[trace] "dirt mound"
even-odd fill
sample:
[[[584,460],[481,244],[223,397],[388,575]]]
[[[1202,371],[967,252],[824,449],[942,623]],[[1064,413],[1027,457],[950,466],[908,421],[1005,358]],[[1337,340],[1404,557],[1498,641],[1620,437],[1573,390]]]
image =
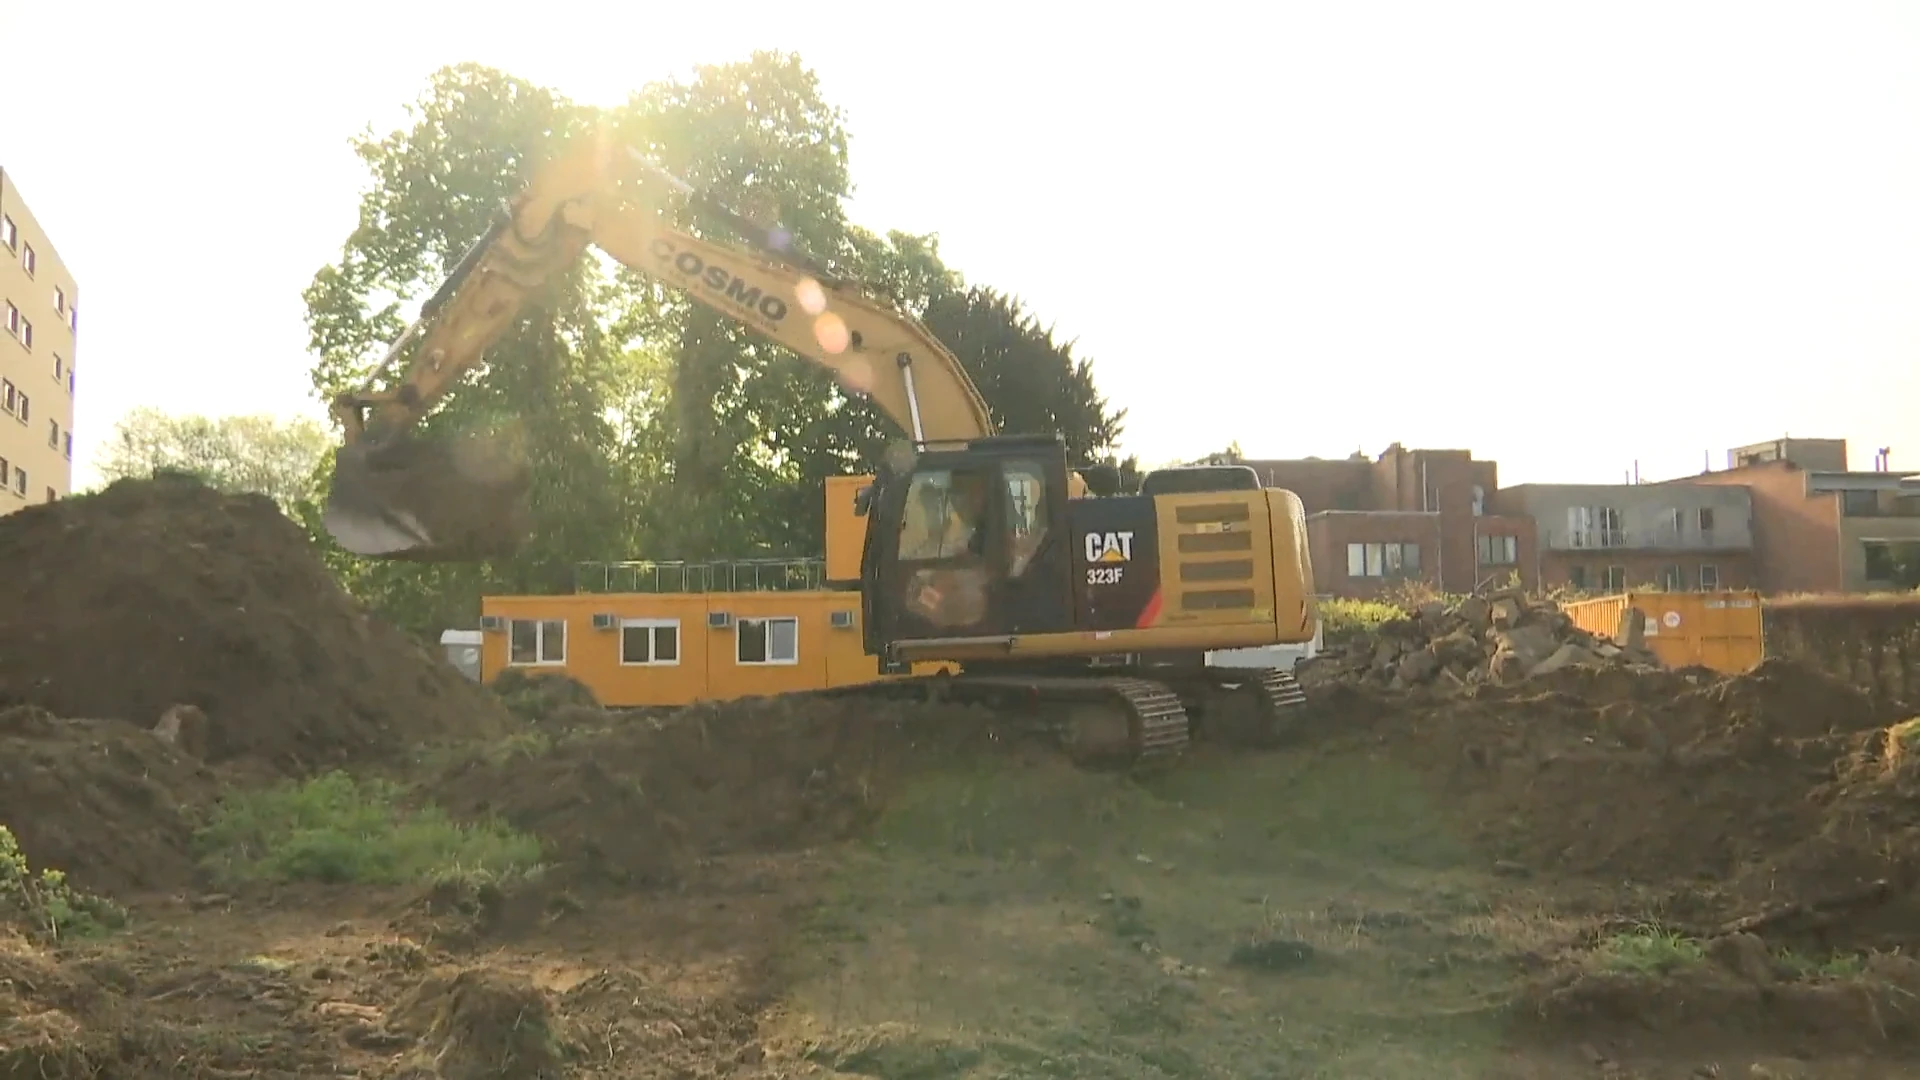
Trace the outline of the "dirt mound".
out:
[[[1406,616],[1334,645],[1297,668],[1297,676],[1309,691],[1340,683],[1401,690],[1429,684],[1462,689],[1487,683],[1509,684],[1570,669],[1626,668],[1645,671],[1659,667],[1658,659],[1637,642],[1619,643],[1597,637],[1575,626],[1569,616],[1552,602],[1530,598],[1523,590],[1513,589],[1483,597],[1475,595],[1453,603],[1431,602]]]
[[[541,838],[552,855],[579,873],[638,883],[671,882],[690,859],[711,855],[797,849],[850,836],[874,818],[902,769],[918,755],[945,755],[968,746],[1001,743],[1011,736],[992,727],[989,714],[972,707],[802,697],[748,699],[657,714],[608,714],[610,727],[564,733],[536,746],[519,740],[453,768],[432,785],[435,801],[459,817],[495,814]]]
[[[403,1064],[402,1075],[447,1080],[543,1080],[565,1074],[565,1043],[545,994],[526,978],[475,967],[450,976],[428,978],[401,1006],[396,1026],[417,1032],[421,1045]]]
[[[328,574],[304,533],[263,496],[225,496],[188,478],[117,482],[101,493],[29,508],[0,519],[0,559],[11,571],[0,578],[0,703],[36,704],[62,716],[116,718],[149,728],[174,704],[196,705],[209,716],[208,753],[213,760],[253,755],[293,773],[388,753],[438,736],[476,734],[508,722],[500,706],[425,649],[364,613]]]
[[[192,825],[183,807],[209,799],[215,782],[203,767],[152,733],[117,721],[62,721],[30,705],[0,710],[0,824],[11,829],[32,864],[60,870],[84,888],[112,894],[184,884],[196,876],[190,846]]]
[[[1655,904],[1666,916],[1702,930],[1795,903],[1821,903],[1882,878],[1894,883],[1838,914],[1813,914],[1770,922],[1769,933],[1826,947],[1920,943],[1920,931],[1892,929],[1889,918],[1867,917],[1862,907],[1920,913],[1908,883],[1920,883],[1920,774],[1898,731],[1885,727],[1901,715],[1898,708],[1799,665],[1773,661],[1743,675],[1709,682],[1672,672],[1567,671],[1512,687],[1485,686],[1445,696],[1376,694],[1369,735],[1436,782],[1446,809],[1466,836],[1510,868],[1555,877],[1573,875],[1632,893],[1635,907]]]

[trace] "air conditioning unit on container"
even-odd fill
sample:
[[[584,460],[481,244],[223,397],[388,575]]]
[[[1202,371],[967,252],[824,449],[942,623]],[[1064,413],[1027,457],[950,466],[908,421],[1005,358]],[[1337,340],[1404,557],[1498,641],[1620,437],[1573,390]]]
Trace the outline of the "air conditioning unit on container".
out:
[[[725,629],[733,626],[733,618],[730,612],[716,611],[710,611],[707,616],[707,624],[712,629]]]
[[[830,626],[835,629],[848,629],[853,627],[855,623],[854,612],[850,610],[837,610],[830,613]]]
[[[619,622],[618,615],[610,613],[597,613],[592,616],[592,623],[593,629],[600,631],[617,629]]]
[[[495,615],[483,615],[480,619],[480,627],[483,632],[503,632],[506,627],[506,620],[503,616]]]

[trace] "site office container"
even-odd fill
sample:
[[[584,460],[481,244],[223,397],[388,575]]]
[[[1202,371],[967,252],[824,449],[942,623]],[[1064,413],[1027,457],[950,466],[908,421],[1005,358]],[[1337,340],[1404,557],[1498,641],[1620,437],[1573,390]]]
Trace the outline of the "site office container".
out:
[[[743,591],[704,593],[596,593],[484,597],[481,679],[488,683],[510,668],[532,675],[565,674],[591,688],[600,702],[608,706],[675,705],[857,684],[879,680],[877,660],[864,652],[859,625],[859,593],[847,591]],[[533,657],[510,662],[510,648],[515,635],[534,644]],[[947,665],[916,665],[915,675],[933,674]]]
[[[1760,662],[1764,654],[1763,613],[1758,593],[1749,591],[1693,592],[1665,592],[1643,591],[1579,601],[1563,605],[1575,625],[1596,635],[1618,640],[1622,617],[1628,609],[1637,609],[1643,615],[1644,644],[1669,667],[1696,665],[1727,673],[1742,673]]]

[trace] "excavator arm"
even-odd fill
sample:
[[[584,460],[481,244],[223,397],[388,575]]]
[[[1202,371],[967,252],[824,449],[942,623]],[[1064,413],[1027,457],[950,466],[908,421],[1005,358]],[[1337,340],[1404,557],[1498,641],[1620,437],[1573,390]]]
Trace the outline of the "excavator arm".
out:
[[[512,551],[527,528],[528,469],[509,436],[468,436],[438,443],[411,438],[411,432],[521,315],[529,300],[595,245],[624,265],[676,289],[830,370],[847,391],[868,397],[917,444],[963,441],[994,434],[986,403],[960,363],[919,321],[855,290],[799,255],[783,251],[787,240],[712,206],[739,230],[759,237],[764,253],[719,243],[670,228],[654,205],[631,197],[662,181],[700,197],[621,146],[590,139],[543,167],[498,223],[469,251],[382,361],[364,389],[338,396],[332,411],[345,430],[324,524],[345,549],[365,556],[426,561],[480,558]],[[381,386],[403,360],[408,365],[395,383]]]

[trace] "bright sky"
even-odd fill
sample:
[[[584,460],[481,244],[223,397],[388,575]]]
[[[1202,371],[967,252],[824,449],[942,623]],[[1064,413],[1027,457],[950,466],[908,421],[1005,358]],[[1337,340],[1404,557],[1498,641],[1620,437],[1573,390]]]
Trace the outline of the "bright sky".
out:
[[[1469,448],[1502,464],[1502,481],[1617,482],[1636,462],[1649,477],[1696,471],[1730,446],[1782,435],[1850,438],[1857,469],[1890,444],[1895,467],[1920,470],[1920,5],[1845,2],[1387,3],[1195,1],[1161,7],[1025,1],[947,4],[339,2],[291,4],[0,3],[1,159],[80,282],[78,488],[116,418],[142,403],[174,411],[314,413],[300,291],[346,238],[364,177],[347,139],[369,123],[388,131],[437,65],[469,59],[497,66],[585,101],[613,103],[650,79],[771,47],[799,51],[849,118],[859,223],[941,233],[943,255],[972,280],[1017,293],[1094,361],[1102,390],[1129,409],[1125,446],[1152,464],[1238,442],[1253,457],[1338,456],[1388,445]]]

